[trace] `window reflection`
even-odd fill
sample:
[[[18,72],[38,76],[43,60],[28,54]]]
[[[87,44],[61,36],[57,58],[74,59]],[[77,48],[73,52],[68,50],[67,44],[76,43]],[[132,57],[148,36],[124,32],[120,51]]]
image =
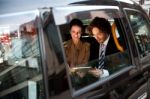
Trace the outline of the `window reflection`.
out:
[[[54,96],[62,93],[68,89],[68,84],[67,80],[65,67],[63,55],[62,48],[61,50],[62,46],[61,45],[62,43],[59,37],[59,33],[58,35],[56,24],[55,26],[54,21],[52,16],[50,13],[50,16],[47,16],[45,25],[44,30],[44,35],[43,33],[44,38],[44,42],[46,49],[45,48],[46,52],[46,61],[48,73],[48,80],[50,96]]]
[[[2,99],[5,98],[22,98],[26,99],[32,96],[28,95],[27,94],[34,90],[34,95],[38,94],[41,98],[40,99],[44,98],[44,94],[42,95],[43,90],[41,68],[41,59],[39,47],[39,43],[37,27],[36,25],[38,20],[37,12],[32,11],[30,12],[26,12],[18,13],[7,15],[1,15],[0,18],[1,23],[0,24],[0,75],[0,82],[1,80],[0,89],[0,96]],[[36,90],[41,90],[41,92],[40,91]]]
[[[150,39],[150,35],[149,33],[150,31],[148,27],[149,27],[149,23],[147,22],[146,18],[144,19],[143,15],[137,12],[133,11],[126,11],[128,12],[128,16],[131,23],[132,29],[133,27],[133,31],[135,35],[135,36],[139,51],[141,55],[141,57],[145,56],[146,52],[149,51],[150,51],[150,41],[149,37]]]

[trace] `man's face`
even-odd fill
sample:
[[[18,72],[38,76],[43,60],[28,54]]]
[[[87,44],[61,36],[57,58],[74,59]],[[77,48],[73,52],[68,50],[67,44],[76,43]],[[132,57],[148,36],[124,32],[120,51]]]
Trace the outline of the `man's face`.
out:
[[[74,25],[73,27],[72,25],[70,32],[71,32],[71,36],[73,40],[79,40],[81,35],[82,30],[80,29],[82,28],[76,25]]]
[[[97,43],[104,43],[105,39],[106,40],[108,36],[109,35],[105,33],[98,28],[96,27],[95,26],[92,30],[93,37],[99,42]]]

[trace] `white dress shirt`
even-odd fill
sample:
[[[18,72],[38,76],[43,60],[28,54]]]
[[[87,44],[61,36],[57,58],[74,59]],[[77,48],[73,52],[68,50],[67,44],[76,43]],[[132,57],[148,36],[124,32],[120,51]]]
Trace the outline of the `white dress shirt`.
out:
[[[106,52],[106,48],[109,40],[110,38],[110,34],[108,37],[104,42],[105,43],[100,44],[99,51],[99,56],[100,58],[100,54],[102,50],[102,45],[104,48],[104,54]]]
[[[104,48],[104,54],[106,52],[106,48],[109,40],[110,38],[110,34],[108,37],[104,42],[105,43],[100,44],[99,53],[99,57],[100,59],[100,54],[102,50],[102,45]],[[108,70],[104,69],[102,69],[103,74],[99,77],[102,78],[104,78],[108,76],[109,76],[109,74]]]

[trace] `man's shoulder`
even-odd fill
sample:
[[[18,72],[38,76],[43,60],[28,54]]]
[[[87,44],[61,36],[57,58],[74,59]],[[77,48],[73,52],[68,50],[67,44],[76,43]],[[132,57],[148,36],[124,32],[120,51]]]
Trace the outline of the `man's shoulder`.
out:
[[[114,38],[111,38],[108,43],[107,46],[106,54],[108,55],[111,54],[118,52],[119,52],[119,51],[113,39]]]

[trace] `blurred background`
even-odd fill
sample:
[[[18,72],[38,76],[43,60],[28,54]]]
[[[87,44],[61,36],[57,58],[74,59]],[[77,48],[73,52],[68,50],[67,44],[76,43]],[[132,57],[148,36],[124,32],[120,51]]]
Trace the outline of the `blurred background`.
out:
[[[150,18],[150,0],[133,0],[142,6],[149,16]]]

